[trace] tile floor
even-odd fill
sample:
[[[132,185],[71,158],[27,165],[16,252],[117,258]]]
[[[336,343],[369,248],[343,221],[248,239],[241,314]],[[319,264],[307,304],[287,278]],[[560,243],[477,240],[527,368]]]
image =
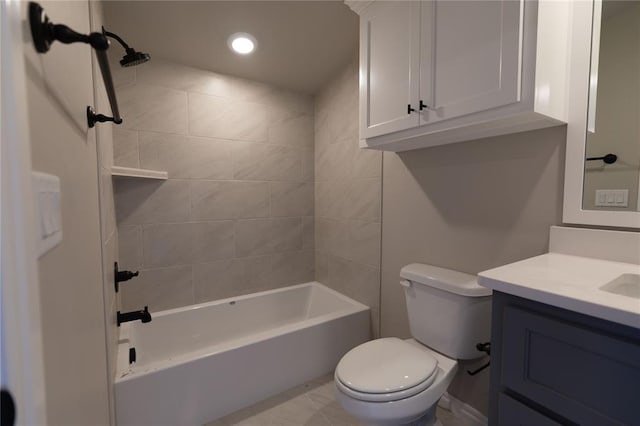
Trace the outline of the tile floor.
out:
[[[332,375],[327,375],[309,382],[247,408],[238,411],[216,421],[209,423],[205,426],[328,426],[356,426],[360,423],[343,410],[336,399]],[[438,407],[438,417],[444,426],[455,426],[459,425],[450,413]]]

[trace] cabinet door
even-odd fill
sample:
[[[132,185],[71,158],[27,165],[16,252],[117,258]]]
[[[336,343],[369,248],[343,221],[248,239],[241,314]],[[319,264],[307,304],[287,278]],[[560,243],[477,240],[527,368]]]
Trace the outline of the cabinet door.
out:
[[[640,345],[623,337],[608,334],[581,324],[576,324],[516,307],[505,307],[502,314],[501,384],[515,392],[564,418],[584,426],[637,425],[640,418],[640,408],[638,396],[640,392]]]
[[[503,393],[499,393],[498,403],[499,411],[497,424],[501,426],[561,426],[560,424]]]
[[[461,116],[517,102],[520,96],[521,48],[523,0],[461,1],[438,0],[424,3],[422,14],[421,54],[421,98],[430,108],[420,112],[422,124]]]
[[[408,1],[383,1],[374,3],[361,15],[360,88],[360,123],[360,138],[368,138],[414,127],[419,124],[418,104],[419,78],[419,50],[420,2]],[[409,106],[417,110],[409,112]]]

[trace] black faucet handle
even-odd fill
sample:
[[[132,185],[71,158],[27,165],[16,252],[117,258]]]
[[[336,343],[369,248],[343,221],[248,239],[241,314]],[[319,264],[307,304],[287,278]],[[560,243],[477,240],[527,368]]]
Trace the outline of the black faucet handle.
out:
[[[143,311],[142,312],[141,322],[143,323],[147,323],[152,321],[152,317],[149,311],[148,310],[148,306],[145,306]]]
[[[119,283],[122,282],[127,281],[135,277],[139,276],[139,271],[134,271],[136,272],[126,270],[122,271],[118,271],[118,264],[116,261],[114,264],[114,277],[115,291],[118,292],[119,290]]]
[[[139,320],[143,323],[147,323],[152,321],[152,317],[150,312],[148,310],[148,306],[145,306],[143,310],[140,310],[122,313],[119,311],[117,311],[117,324],[119,327],[122,323],[132,321]]]
[[[119,282],[127,281],[139,275],[139,271],[134,271],[136,272],[126,270],[124,271],[118,271],[117,275],[116,277]]]

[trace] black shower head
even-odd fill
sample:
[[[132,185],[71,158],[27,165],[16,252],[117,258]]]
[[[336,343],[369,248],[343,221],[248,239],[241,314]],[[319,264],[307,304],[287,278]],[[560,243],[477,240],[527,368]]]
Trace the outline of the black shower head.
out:
[[[127,48],[125,56],[120,60],[121,67],[126,67],[135,66],[141,64],[150,60],[150,56],[148,53],[138,52],[131,48]]]
[[[119,42],[124,48],[126,53],[120,61],[121,67],[126,67],[135,66],[146,62],[150,60],[150,55],[146,53],[139,52],[132,48],[120,37],[116,34],[111,32],[106,31],[103,26],[103,34],[112,38]]]

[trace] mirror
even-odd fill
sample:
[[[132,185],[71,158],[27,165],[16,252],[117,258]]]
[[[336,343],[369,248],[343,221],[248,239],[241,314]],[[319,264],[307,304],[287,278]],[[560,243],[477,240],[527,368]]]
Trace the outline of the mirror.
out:
[[[594,4],[590,74],[582,206],[583,210],[629,211],[640,211],[640,5],[640,1],[605,0]]]
[[[637,209],[640,150],[639,132],[640,114],[638,110],[640,79],[640,73],[635,70],[635,80],[628,82],[621,93],[607,87],[616,82],[609,81],[607,66],[613,66],[613,71],[622,72],[632,58],[639,62],[640,52],[639,48],[640,24],[637,17],[630,32],[635,34],[635,42],[630,38],[619,42],[612,48],[607,29],[610,25],[606,21],[617,18],[616,7],[621,8],[619,18],[630,18],[632,10],[640,5],[639,1],[621,1],[584,0],[571,3],[570,44],[570,72],[568,82],[567,135],[563,213],[563,223],[640,229],[640,213]],[[595,206],[595,189],[619,189],[628,190],[627,207]],[[611,183],[601,178],[616,177],[620,174],[635,176],[635,182],[632,176],[624,183]],[[616,155],[616,161],[608,164],[601,160],[586,161],[587,158],[604,157],[610,153]],[[623,125],[631,127],[635,124],[635,129],[622,139],[620,135]],[[615,48],[626,49],[627,56],[622,59],[615,59]],[[621,149],[621,139],[632,140],[635,136],[635,145],[630,142]],[[635,99],[635,113],[628,105],[631,98]],[[606,124],[607,114],[615,120],[614,124]],[[614,132],[607,133],[607,127]],[[603,20],[603,9],[606,15]]]

